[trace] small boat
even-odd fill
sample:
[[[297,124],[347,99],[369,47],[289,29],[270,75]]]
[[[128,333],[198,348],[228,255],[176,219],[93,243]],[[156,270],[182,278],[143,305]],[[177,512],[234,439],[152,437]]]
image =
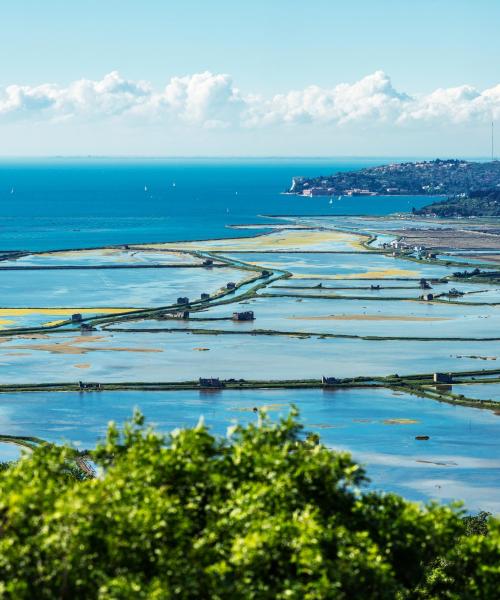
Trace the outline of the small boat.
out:
[[[12,186],[10,193],[10,194],[14,194],[14,189]]]
[[[176,183],[174,181],[172,184],[172,187],[176,187]]]
[[[147,192],[148,191],[148,187],[146,186],[144,186],[144,192]]]
[[[329,202],[330,205],[333,204],[333,199],[331,198]]]

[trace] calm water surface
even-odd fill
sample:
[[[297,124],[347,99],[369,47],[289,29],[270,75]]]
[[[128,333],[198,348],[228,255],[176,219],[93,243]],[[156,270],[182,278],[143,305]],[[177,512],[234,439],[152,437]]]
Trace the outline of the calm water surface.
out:
[[[36,393],[3,395],[0,410],[0,429],[16,435],[32,435],[58,442],[69,441],[81,448],[94,446],[96,440],[104,435],[107,422],[112,419],[120,423],[129,418],[134,407],[139,407],[159,430],[167,432],[176,427],[190,427],[195,425],[202,414],[213,433],[225,435],[227,426],[235,422],[245,423],[256,418],[251,408],[267,406],[273,419],[288,412],[291,401],[298,406],[306,430],[318,432],[326,445],[352,452],[355,459],[366,465],[373,488],[395,491],[417,501],[437,498],[443,500],[464,499],[470,510],[500,511],[500,490],[497,485],[500,475],[500,417],[489,411],[453,406],[386,390],[347,389],[335,391],[303,390],[252,390],[206,393],[195,391],[165,392]],[[415,440],[415,435],[430,435],[430,440],[423,442]]]
[[[438,365],[442,372],[493,369],[500,359],[500,344],[496,341],[382,341],[351,339],[330,339],[259,335],[208,335],[200,333],[166,332],[110,332],[100,331],[88,336],[71,333],[55,333],[40,339],[10,338],[0,344],[0,380],[5,383],[41,382],[75,382],[81,379],[108,382],[118,381],[123,382],[143,381],[152,382],[196,380],[200,377],[240,378],[269,380],[276,379],[320,378],[324,375],[346,377],[423,373],[433,373]],[[490,360],[479,360],[480,355]]]
[[[426,204],[430,199],[410,197],[344,198],[330,203],[328,198],[302,198],[282,194],[294,175],[312,176],[385,163],[388,159],[187,160],[50,159],[0,161],[0,251],[90,248],[107,245],[252,236],[265,230],[271,215],[308,216],[310,225],[323,226],[320,215],[328,215],[329,225],[374,232],[381,223],[375,218],[362,219],[354,215],[382,216]],[[356,459],[367,465],[373,488],[396,491],[412,499],[464,499],[471,510],[500,511],[499,417],[492,412],[451,406],[382,390],[305,391],[257,390],[210,394],[137,392],[1,394],[0,399],[0,433],[37,436],[54,441],[69,441],[80,447],[92,447],[103,434],[110,418],[122,423],[137,405],[163,431],[195,424],[202,413],[216,433],[222,433],[234,419],[244,422],[255,417],[251,408],[268,404],[273,417],[287,412],[290,400],[299,405],[306,428],[319,432],[327,445],[352,451]],[[498,342],[385,342],[263,336],[101,332],[87,337],[62,332],[48,337],[6,339],[0,346],[0,381],[5,382],[106,381],[159,381],[193,379],[202,376],[261,378],[284,378],[407,373],[473,369],[497,364],[484,362],[477,357],[500,358]],[[241,325],[242,329],[277,326],[292,330],[403,334],[484,335],[499,329],[496,307],[462,307],[435,307],[416,303],[348,300],[279,299],[254,300],[257,322]],[[212,273],[181,268],[172,270],[71,272],[3,272],[0,278],[4,326],[23,320],[55,318],[41,315],[8,316],[9,307],[32,305],[33,290],[38,290],[38,306],[114,306],[163,304],[187,289],[190,295],[215,289],[232,274],[228,268]],[[239,259],[277,264],[301,276],[321,278],[354,276],[371,277],[442,277],[453,269],[365,255],[239,255]],[[311,320],[312,316],[333,314],[438,317],[440,321]],[[0,455],[5,460],[15,459],[19,451],[10,444],[0,444]],[[23,258],[25,264],[66,262],[67,257]],[[477,295],[478,301],[497,302],[499,290]],[[385,222],[387,230],[414,225],[411,221]],[[136,258],[145,263],[158,260],[146,251]],[[106,263],[131,259],[118,255],[98,259]],[[216,308],[210,316],[223,316],[234,307]],[[256,229],[229,229],[229,225],[256,224]],[[94,262],[93,254],[76,258],[82,265]],[[492,396],[496,387],[473,390],[469,391]],[[233,329],[240,325],[221,320],[220,328]],[[416,442],[415,435],[430,435],[429,442]]]
[[[292,176],[312,176],[385,163],[388,159],[341,159],[193,160],[169,159],[147,160],[82,159],[53,159],[49,160],[4,160],[0,162],[0,250],[19,249],[40,250],[62,248],[79,248],[128,243],[187,240],[255,235],[255,231],[231,230],[226,225],[245,223],[265,223],[270,220],[260,215],[279,214],[365,214],[382,215],[426,204],[426,199],[393,197],[381,198],[345,198],[330,205],[328,198],[304,198],[281,194],[290,184]]]

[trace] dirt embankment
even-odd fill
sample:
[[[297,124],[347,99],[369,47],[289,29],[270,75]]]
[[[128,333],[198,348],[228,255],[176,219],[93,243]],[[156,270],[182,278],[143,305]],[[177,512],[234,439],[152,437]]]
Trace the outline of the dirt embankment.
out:
[[[451,250],[455,249],[468,250],[500,250],[500,235],[490,232],[456,228],[442,229],[409,229],[393,231],[391,233],[401,237],[401,241],[411,246],[421,246],[438,250]]]

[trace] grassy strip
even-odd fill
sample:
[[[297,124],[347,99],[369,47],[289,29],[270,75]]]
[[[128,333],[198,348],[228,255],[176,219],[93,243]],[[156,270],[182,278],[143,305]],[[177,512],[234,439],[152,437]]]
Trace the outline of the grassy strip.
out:
[[[267,293],[260,294],[260,297],[299,298],[306,299],[310,298],[315,299],[328,299],[335,300],[340,299],[345,300],[382,301],[405,301],[416,302],[414,301],[422,302],[421,298],[393,297],[359,296],[345,296],[338,294],[311,294],[277,293],[265,292]]]
[[[370,252],[375,253],[383,253],[383,249],[374,247],[370,245],[376,241],[378,237],[377,235],[369,234],[363,234],[359,233],[358,235],[365,235],[368,239],[365,240],[361,242],[361,244],[364,248]]]
[[[495,276],[487,275],[483,276],[477,275],[469,277],[458,277],[452,276],[448,277],[448,280],[460,283],[462,282],[469,283],[476,283],[492,285],[500,285],[500,274],[497,272]]]
[[[448,304],[470,306],[496,306],[500,305],[500,302],[477,302],[461,301],[445,300],[438,296],[434,298],[431,302],[439,303],[444,304]]]
[[[299,254],[344,255],[360,255],[360,256],[371,253],[387,254],[386,252],[372,251],[369,252],[365,251],[356,251],[355,249],[349,250],[309,250],[311,249],[297,250],[281,249],[243,250],[240,249],[236,250],[209,250],[216,258],[226,254],[234,255],[232,254],[288,254],[295,255]]]
[[[312,285],[307,286],[303,285],[276,285],[271,289],[286,289],[321,290],[369,290],[373,289],[369,286],[340,286],[336,287],[320,285]],[[378,289],[374,289],[373,291],[379,291],[385,289],[395,289],[408,290],[421,289],[420,286],[382,286]]]
[[[391,386],[392,389],[412,394],[416,396],[423,397],[450,404],[475,408],[480,408],[494,410],[499,410],[500,406],[499,402],[492,400],[484,400],[469,398],[461,394],[460,395],[449,392],[438,391],[434,392],[422,386],[414,385],[407,385],[403,383],[401,386]]]
[[[197,300],[189,303],[189,308],[190,312],[208,309],[213,307],[227,304],[231,304],[256,297],[259,290],[264,288],[276,281],[292,277],[291,273],[287,271],[269,271],[271,276],[264,278],[261,276],[262,271],[267,270],[263,267],[250,265],[250,269],[259,273],[256,277],[243,281],[237,285],[234,290],[225,290],[211,297],[210,301]],[[166,312],[165,308],[155,308],[143,310],[135,313],[128,313],[123,316],[119,315],[114,315],[108,318],[104,317],[98,320],[94,319],[92,324],[99,324],[104,325],[107,329],[112,323],[141,319],[145,317],[154,318]],[[235,292],[243,286],[261,281],[244,293],[234,298]],[[186,305],[176,305],[167,309],[170,313],[186,309]],[[231,259],[224,259],[231,263]]]
[[[450,337],[445,338],[439,337],[420,337],[384,336],[330,333],[297,331],[285,331],[261,329],[241,330],[231,330],[209,329],[182,327],[168,328],[131,328],[107,327],[107,330],[115,332],[139,333],[177,333],[179,332],[200,335],[253,335],[276,336],[282,336],[304,338],[309,338],[314,337],[322,339],[356,339],[372,341],[479,341],[500,341],[500,336],[484,338]],[[233,320],[220,318],[211,320]],[[195,319],[201,321],[206,319]]]
[[[195,300],[189,303],[189,310],[199,310],[222,304],[231,303],[253,297],[258,290],[283,277],[291,277],[291,273],[283,271],[277,278],[274,271],[270,271],[270,276],[263,279],[261,274],[266,268],[231,260],[222,257],[217,260],[237,269],[258,273],[258,275],[237,283],[233,290],[222,289],[219,293],[212,295],[210,300]],[[175,304],[162,307],[156,307],[148,309],[140,309],[107,315],[99,315],[82,319],[81,323],[86,323],[93,326],[111,324],[117,322],[147,318],[153,318],[167,312],[177,312],[186,309],[186,305]],[[22,334],[54,333],[75,324],[69,318],[55,325],[24,328],[16,328],[0,330],[0,336],[7,337]],[[250,290],[235,299],[234,295],[242,286],[251,284],[262,280],[260,284],[255,286]],[[202,258],[213,258],[212,253],[194,252],[184,252]],[[219,300],[230,295],[234,296],[228,300]]]
[[[42,439],[37,437],[29,436],[16,436],[4,434],[0,434],[0,442],[9,443],[33,449],[42,444],[47,443]]]
[[[224,387],[204,390],[199,385],[198,381],[166,382],[136,382],[102,383],[101,387],[103,391],[137,390],[146,391],[163,391],[198,390],[210,393],[231,389],[329,389],[352,388],[386,388],[451,404],[497,410],[500,406],[499,402],[469,398],[461,394],[456,394],[436,388],[436,392],[428,387],[433,385],[432,374],[419,374],[400,377],[393,375],[385,377],[360,377],[341,379],[337,380],[334,384],[326,386],[319,379],[285,380],[242,380],[230,379],[223,381]],[[20,384],[0,385],[0,393],[52,391],[63,391],[70,392],[81,391],[76,383],[61,383],[59,384]],[[0,441],[14,441],[21,440],[33,444],[37,444],[43,442],[37,438],[33,438],[14,436],[0,436]],[[499,373],[499,370],[486,371],[468,371],[452,373],[453,377],[463,377],[469,375],[484,375],[490,373]],[[491,380],[474,380],[474,383],[491,383]]]
[[[0,442],[9,443],[32,450],[35,450],[38,446],[45,445],[51,445],[52,443],[41,438],[29,436],[15,436],[4,434],[0,434]],[[87,476],[91,477],[95,476],[95,472],[85,459],[86,452],[85,450],[85,455],[75,449],[75,456],[74,460],[77,467]]]
[[[469,263],[435,258],[431,258],[419,259],[413,256],[402,253],[396,257],[399,258],[410,261],[422,264],[431,264],[439,266],[449,266],[465,268],[474,268],[494,270],[495,266],[491,264],[485,263]]]
[[[466,386],[468,385],[483,384],[487,383],[496,384],[500,383],[500,377],[496,378],[488,378],[487,380],[481,379],[478,380],[474,378],[472,379],[455,379],[452,384],[458,384]]]
[[[105,265],[54,265],[20,266],[0,266],[0,271],[22,271],[77,270],[88,270],[133,269],[168,269],[191,268],[202,268],[206,270],[207,266],[196,263],[180,263],[178,264],[119,264],[113,265],[109,264]],[[209,268],[226,268],[227,264],[213,264]]]
[[[462,306],[495,306],[500,305],[500,302],[475,302],[446,300],[442,299],[438,296],[434,296],[433,300],[424,300],[420,298],[402,297],[390,297],[362,296],[345,296],[338,294],[313,294],[275,293],[268,292],[259,295],[262,297],[271,297],[312,299],[349,300],[378,301],[393,301],[416,302],[436,303],[457,305]]]
[[[241,286],[261,280],[260,276],[243,282],[233,290],[225,290],[218,294],[212,296],[210,301],[197,300],[189,303],[189,308],[185,305],[175,305],[172,307],[148,309],[143,310],[132,313],[130,312],[123,315],[114,315],[110,317],[99,317],[92,320],[92,325],[103,325],[107,328],[114,323],[149,318],[159,317],[168,312],[176,312],[185,310],[194,311],[212,308],[212,307],[226,304],[230,304],[254,297],[257,290],[267,286],[269,283],[263,283],[255,286],[248,291],[235,298],[226,298],[233,295]]]

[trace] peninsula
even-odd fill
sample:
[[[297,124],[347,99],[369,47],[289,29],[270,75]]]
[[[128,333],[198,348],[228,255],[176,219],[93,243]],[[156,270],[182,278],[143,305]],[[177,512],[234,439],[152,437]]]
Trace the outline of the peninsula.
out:
[[[311,178],[301,177],[294,177],[288,192],[304,196],[359,195],[437,195],[470,197],[472,192],[483,191],[500,191],[500,161],[478,162],[452,159],[448,160],[437,159],[432,161],[407,162],[384,165]]]

